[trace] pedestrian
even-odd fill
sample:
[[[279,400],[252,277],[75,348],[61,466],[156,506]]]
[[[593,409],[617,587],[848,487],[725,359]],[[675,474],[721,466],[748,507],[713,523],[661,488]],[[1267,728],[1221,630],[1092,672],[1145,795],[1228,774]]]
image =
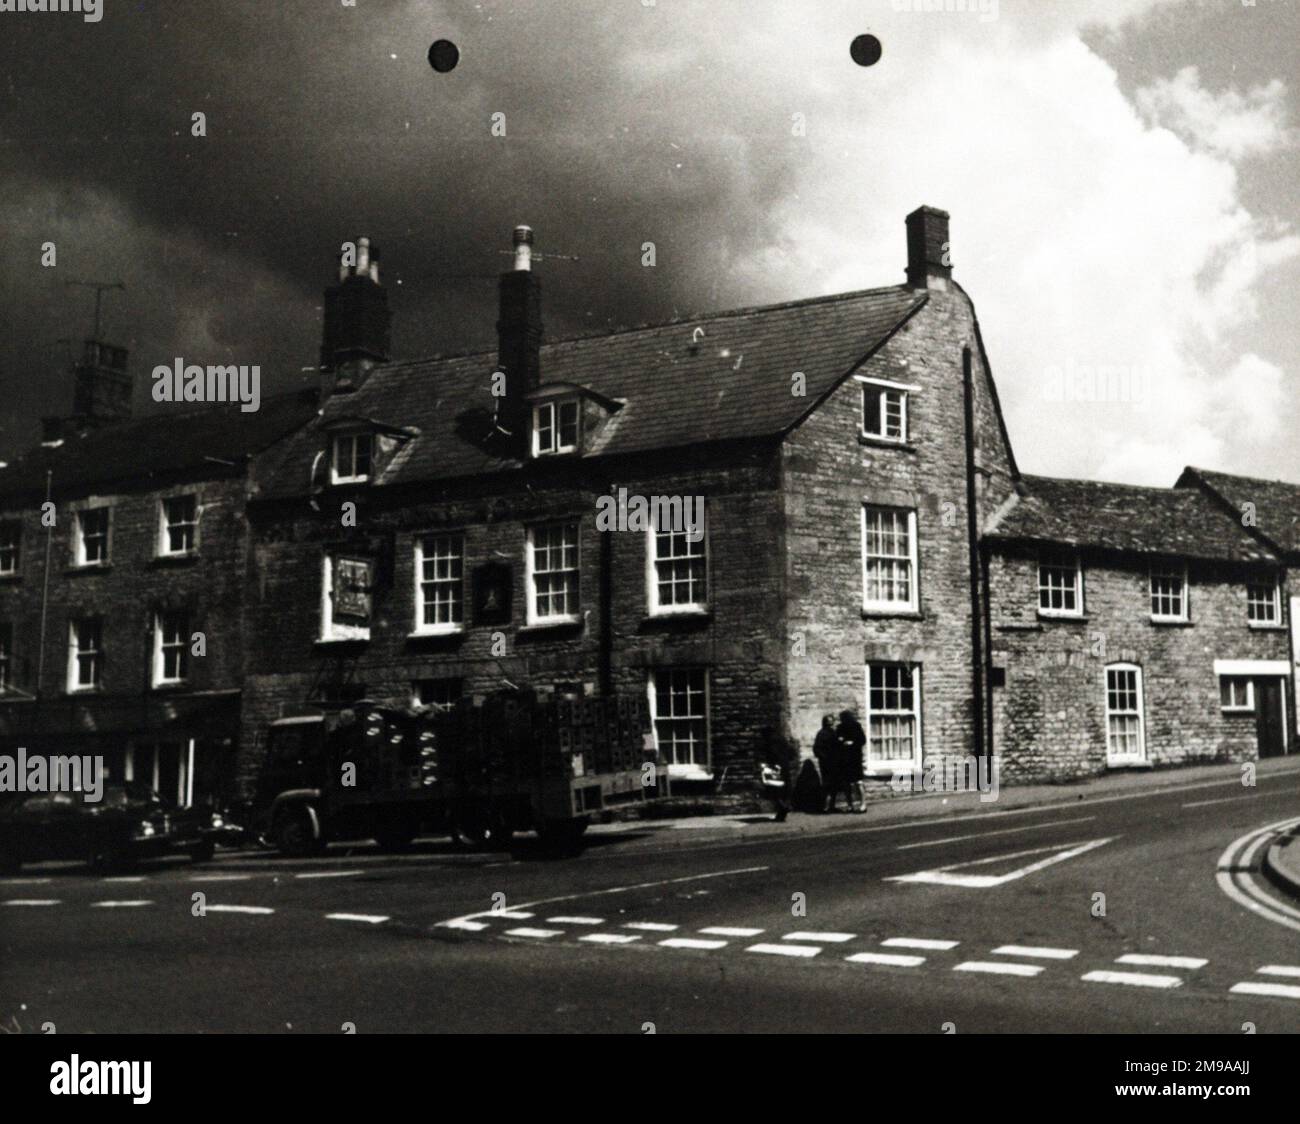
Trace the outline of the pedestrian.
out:
[[[843,710],[835,732],[841,753],[841,779],[851,811],[865,812],[864,770],[863,753],[867,738],[864,731],[851,710]]]
[[[794,781],[794,766],[797,756],[793,747],[788,740],[769,727],[763,727],[757,747],[757,761],[761,789],[773,802],[775,811],[774,818],[775,822],[784,822],[790,810]]]
[[[834,810],[835,798],[842,786],[840,778],[842,753],[838,735],[832,714],[825,714],[822,719],[822,725],[814,741],[813,752],[818,764],[822,788],[822,812],[830,812]]]

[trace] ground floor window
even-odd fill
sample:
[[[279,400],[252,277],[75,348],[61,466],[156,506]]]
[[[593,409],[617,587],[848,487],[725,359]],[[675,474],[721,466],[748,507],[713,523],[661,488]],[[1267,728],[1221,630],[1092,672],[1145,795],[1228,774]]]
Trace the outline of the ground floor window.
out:
[[[1107,757],[1109,762],[1118,764],[1142,761],[1145,757],[1141,670],[1133,665],[1119,664],[1106,668]]]
[[[1221,707],[1225,711],[1250,712],[1254,710],[1253,682],[1248,678],[1223,676],[1220,680]]]
[[[659,668],[651,671],[648,694],[657,749],[670,766],[689,766],[706,772],[709,764],[707,674],[703,668]]]
[[[873,663],[867,665],[867,768],[881,771],[917,767],[921,759],[920,689],[921,670],[919,666],[899,663]]]
[[[123,780],[147,786],[166,800],[183,807],[191,806],[194,801],[194,785],[196,758],[195,741],[187,739],[178,741],[152,742],[132,742],[126,746],[123,767]]]

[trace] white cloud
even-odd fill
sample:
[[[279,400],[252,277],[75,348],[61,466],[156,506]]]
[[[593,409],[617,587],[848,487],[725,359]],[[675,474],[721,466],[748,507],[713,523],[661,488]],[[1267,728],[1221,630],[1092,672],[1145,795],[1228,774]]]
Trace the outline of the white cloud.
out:
[[[1295,144],[1295,134],[1287,125],[1286,86],[1278,78],[1243,92],[1230,88],[1217,94],[1202,87],[1196,66],[1186,66],[1171,79],[1162,78],[1137,91],[1137,103],[1149,120],[1169,128],[1202,149],[1234,159],[1271,153]]]

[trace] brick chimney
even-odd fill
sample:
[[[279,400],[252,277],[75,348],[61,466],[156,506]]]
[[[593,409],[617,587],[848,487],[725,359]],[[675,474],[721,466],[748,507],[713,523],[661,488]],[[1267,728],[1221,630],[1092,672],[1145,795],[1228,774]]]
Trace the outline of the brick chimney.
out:
[[[369,238],[359,237],[356,242],[355,264],[346,264],[340,254],[338,282],[325,290],[323,331],[320,365],[324,373],[324,393],[346,393],[361,386],[372,367],[389,359],[391,314],[388,307],[386,291],[379,281],[379,249],[371,247]]]
[[[952,274],[949,235],[949,213],[931,206],[921,206],[906,217],[908,257],[907,270],[907,282],[911,287],[944,290],[949,289]]]
[[[531,268],[532,230],[527,226],[517,226],[513,233],[514,269],[501,275],[499,285],[498,366],[506,375],[506,394],[498,400],[497,425],[511,434],[521,456],[526,455],[528,446],[529,410],[526,396],[537,387],[540,380],[540,347],[543,329],[540,310],[540,281]]]

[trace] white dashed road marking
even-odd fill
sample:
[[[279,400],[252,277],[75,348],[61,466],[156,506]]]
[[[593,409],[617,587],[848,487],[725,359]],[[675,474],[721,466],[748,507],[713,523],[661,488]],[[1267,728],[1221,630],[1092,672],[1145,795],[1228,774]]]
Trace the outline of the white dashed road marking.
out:
[[[782,939],[792,941],[807,941],[825,943],[834,943],[850,941],[855,938],[856,934],[832,932],[813,932],[798,931],[784,934]]]
[[[925,957],[913,955],[869,952],[864,952],[851,955],[845,958],[849,962],[904,967],[914,967],[925,963]]]
[[[954,971],[959,971],[1031,977],[1040,974],[1043,970],[1042,965],[1033,965],[1005,962],[995,962],[967,961],[955,966]]]
[[[551,930],[528,927],[519,927],[506,931],[506,935],[541,939],[545,939],[563,935],[562,930]]]
[[[546,919],[547,923],[552,924],[561,924],[584,925],[592,926],[604,924],[604,919],[600,918],[579,916],[555,916]]]
[[[758,928],[716,926],[699,929],[700,934],[733,937],[753,937],[761,934],[765,930]]]
[[[203,875],[190,877],[189,881],[196,883],[208,883],[235,882],[251,880],[252,874],[215,874],[213,875]]]
[[[148,906],[154,903],[149,900],[121,900],[119,901],[109,900],[91,903],[91,908],[131,908]]]
[[[472,931],[481,931],[487,929],[488,925],[484,923],[460,918],[450,920],[437,923],[438,927],[442,927]]]
[[[274,909],[268,907],[239,905],[217,904],[208,904],[205,908],[206,912],[232,913],[256,915],[269,915],[274,913]]]
[[[759,943],[746,948],[746,951],[791,957],[814,957],[823,950],[820,946],[764,943]]]
[[[663,947],[689,949],[712,950],[724,947],[729,943],[724,940],[704,940],[692,938],[671,938],[658,942]]]
[[[492,911],[490,915],[494,917],[503,918],[511,920],[526,920],[531,918],[535,915],[530,912],[506,909],[507,910]]]
[[[625,928],[654,932],[671,932],[676,930],[680,927],[675,924],[660,923],[654,922],[629,922],[624,925]]]
[[[7,906],[51,906],[60,904],[61,899],[9,899],[0,904]]]
[[[1172,976],[1105,970],[1087,972],[1080,978],[1085,981],[1157,988],[1173,988],[1181,986],[1183,982],[1181,978]]]
[[[106,877],[100,880],[106,883],[137,883],[146,881],[145,876],[115,876],[113,877]]]
[[[9,878],[7,879],[0,879],[0,885],[32,885],[47,884],[52,880],[49,878]]]
[[[1061,960],[1070,959],[1078,955],[1078,950],[1064,949],[1048,947],[1012,945],[1003,945],[992,950],[992,954],[997,955],[1019,956],[1034,959],[1044,959]]]
[[[581,941],[602,944],[627,944],[641,940],[641,936],[628,934],[603,933],[585,935],[579,938]]]
[[[1265,965],[1256,970],[1258,974],[1287,977],[1300,977],[1300,967],[1272,965]]]
[[[1116,959],[1116,963],[1143,966],[1194,970],[1202,967],[1209,962],[1205,959],[1190,957],[1137,954],[1125,954]]]
[[[958,946],[959,942],[952,940],[946,940],[900,937],[887,939],[881,942],[883,947],[893,947],[943,951],[950,950]]]
[[[1233,993],[1295,999],[1300,999],[1300,986],[1247,981],[1234,984],[1229,990]]]
[[[351,871],[307,872],[294,874],[295,879],[307,880],[310,879],[319,879],[338,878],[358,876],[365,872],[356,869]]]
[[[371,915],[351,913],[331,913],[325,915],[327,919],[345,921],[351,921],[378,924],[388,921],[390,918],[384,915]]]

